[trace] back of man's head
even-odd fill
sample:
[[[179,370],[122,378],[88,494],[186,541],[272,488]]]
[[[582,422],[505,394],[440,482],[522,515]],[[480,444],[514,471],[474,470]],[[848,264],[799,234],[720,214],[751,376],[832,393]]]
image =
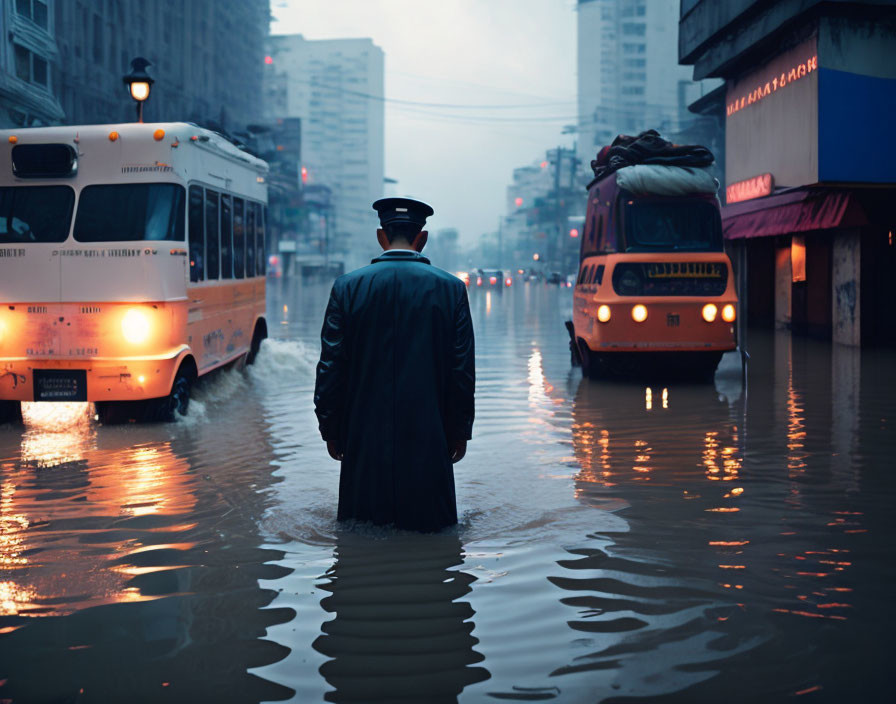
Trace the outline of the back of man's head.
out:
[[[382,227],[390,244],[395,244],[396,241],[410,245],[421,231],[421,226],[413,222],[401,221],[397,221],[382,225]]]

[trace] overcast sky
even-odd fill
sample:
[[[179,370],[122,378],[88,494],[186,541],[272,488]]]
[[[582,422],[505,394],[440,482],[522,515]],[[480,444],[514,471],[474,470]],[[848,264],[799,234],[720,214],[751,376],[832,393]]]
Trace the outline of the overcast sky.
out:
[[[473,244],[481,233],[495,230],[505,206],[505,191],[515,167],[542,160],[545,150],[559,145],[572,146],[572,136],[560,134],[564,125],[576,124],[575,37],[575,0],[272,0],[272,34],[300,33],[309,39],[370,37],[385,52],[385,89],[386,99],[469,106],[525,106],[498,108],[421,107],[387,102],[385,138],[386,176],[398,180],[398,194],[417,197],[433,205],[436,214],[427,225],[431,231],[446,227],[458,227],[465,244]]]

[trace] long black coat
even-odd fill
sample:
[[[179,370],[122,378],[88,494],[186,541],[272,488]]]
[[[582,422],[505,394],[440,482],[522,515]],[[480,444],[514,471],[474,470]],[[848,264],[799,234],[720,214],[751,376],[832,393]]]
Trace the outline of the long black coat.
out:
[[[458,522],[450,448],[456,440],[470,440],[474,414],[474,340],[466,289],[460,280],[430,265],[427,258],[408,251],[388,251],[365,267],[338,278],[333,285],[323,326],[314,400],[323,440],[334,443],[344,453],[340,478],[338,520],[355,519],[412,530],[435,531]]]

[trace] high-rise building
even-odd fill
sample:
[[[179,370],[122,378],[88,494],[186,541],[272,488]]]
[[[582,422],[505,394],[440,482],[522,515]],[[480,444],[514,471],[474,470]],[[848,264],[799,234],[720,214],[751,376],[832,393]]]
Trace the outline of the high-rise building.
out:
[[[297,117],[302,119],[303,141],[302,147],[303,179],[307,185],[327,185],[332,193],[329,227],[331,251],[346,251],[350,263],[358,263],[374,245],[373,234],[378,222],[370,204],[383,195],[384,171],[384,53],[369,39],[306,40],[302,35],[269,36],[264,85],[265,110],[268,118]]]
[[[693,119],[686,107],[709,88],[694,82],[688,69],[678,65],[678,37],[677,26],[680,0],[578,0],[577,34],[578,104],[578,156],[586,172],[596,152],[620,133],[633,134],[652,128],[672,138]]]
[[[0,128],[57,124],[63,117],[62,109],[54,93],[54,85],[49,66],[57,55],[53,11],[54,0],[18,0],[0,4],[0,29],[3,39],[0,43]]]
[[[145,121],[194,121],[219,127],[236,132],[262,119],[261,90],[265,38],[269,32],[270,12],[268,0],[160,0],[150,3],[140,0],[62,0],[53,4],[58,55],[54,63],[52,82],[69,124],[109,123],[134,119],[134,106],[121,79],[130,69],[130,60],[140,55],[153,63],[149,71],[156,81],[145,107]],[[37,0],[16,0],[16,6],[33,2],[34,6],[45,4]]]

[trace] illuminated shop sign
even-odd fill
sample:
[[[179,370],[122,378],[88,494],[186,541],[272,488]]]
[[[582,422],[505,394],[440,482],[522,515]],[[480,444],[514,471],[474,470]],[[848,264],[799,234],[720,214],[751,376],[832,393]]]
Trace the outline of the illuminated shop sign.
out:
[[[730,204],[753,199],[770,195],[774,187],[774,180],[772,174],[768,173],[731,184],[726,187],[726,202]]]
[[[726,112],[729,117],[740,110],[757,102],[798,80],[818,69],[818,59],[817,54],[807,60],[790,67],[763,84],[758,85],[747,93],[743,94],[738,98],[727,104]]]

